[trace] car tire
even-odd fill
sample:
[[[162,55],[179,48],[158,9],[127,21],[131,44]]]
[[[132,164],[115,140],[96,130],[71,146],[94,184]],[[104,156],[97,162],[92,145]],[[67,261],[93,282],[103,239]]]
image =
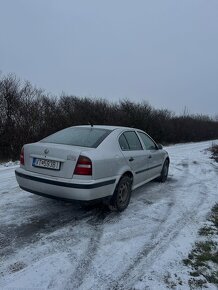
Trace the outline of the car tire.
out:
[[[131,196],[131,191],[132,181],[130,177],[128,176],[123,176],[120,180],[118,184],[110,201],[109,206],[110,210],[114,211],[118,211],[121,212],[127,208],[129,204]]]
[[[170,160],[166,159],[163,165],[160,177],[157,178],[157,181],[160,182],[164,183],[167,179],[168,175],[169,167],[169,161]]]

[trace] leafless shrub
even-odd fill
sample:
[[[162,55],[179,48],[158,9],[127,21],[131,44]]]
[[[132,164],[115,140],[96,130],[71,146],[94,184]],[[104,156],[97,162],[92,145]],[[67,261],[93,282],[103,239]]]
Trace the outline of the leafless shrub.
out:
[[[0,73],[0,159],[17,159],[22,145],[26,143],[34,142],[60,129],[71,126],[81,124],[96,124],[115,125],[135,127],[145,130],[154,137],[154,139],[163,144],[172,143],[207,140],[218,138],[218,121],[207,116],[203,115],[190,115],[186,112],[181,116],[177,116],[168,110],[157,110],[152,107],[146,102],[137,103],[129,100],[123,100],[118,103],[111,103],[103,99],[81,98],[63,94],[59,97],[55,97],[47,94],[42,90],[32,86],[30,82],[21,82],[15,75],[11,74],[5,76]]]

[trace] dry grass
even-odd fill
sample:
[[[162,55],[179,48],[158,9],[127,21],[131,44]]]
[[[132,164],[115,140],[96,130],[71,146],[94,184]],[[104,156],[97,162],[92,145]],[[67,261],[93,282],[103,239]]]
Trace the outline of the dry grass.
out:
[[[190,274],[192,277],[189,281],[190,288],[198,287],[202,287],[206,285],[206,283],[210,283],[214,284],[218,287],[218,245],[217,241],[218,229],[218,203],[212,209],[211,213],[208,219],[208,225],[202,227],[199,231],[202,241],[195,243],[195,246],[191,252],[188,256],[188,258],[183,260],[185,265],[191,268]]]
[[[218,145],[216,144],[212,144],[212,148],[211,146],[210,150],[212,154],[212,158],[217,162],[218,162]]]

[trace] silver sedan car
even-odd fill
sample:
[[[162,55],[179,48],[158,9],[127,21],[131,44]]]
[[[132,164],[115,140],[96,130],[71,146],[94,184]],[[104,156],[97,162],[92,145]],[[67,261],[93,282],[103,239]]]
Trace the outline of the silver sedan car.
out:
[[[38,142],[24,145],[21,151],[20,160],[20,167],[15,171],[18,184],[23,189],[32,193],[47,197],[64,199],[68,200],[91,201],[104,198],[108,201],[109,207],[118,211],[122,211],[128,206],[131,195],[131,191],[155,178],[162,182],[166,181],[170,162],[168,153],[147,134],[141,130],[127,127],[103,126],[86,126],[76,126],[67,128],[49,136]]]

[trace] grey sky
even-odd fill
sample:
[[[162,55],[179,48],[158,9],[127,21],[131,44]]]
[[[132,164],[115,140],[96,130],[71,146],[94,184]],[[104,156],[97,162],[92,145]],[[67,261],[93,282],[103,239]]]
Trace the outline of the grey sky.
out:
[[[157,108],[167,108],[180,114],[186,106],[191,113],[204,113],[214,115],[218,113],[218,0],[212,0],[119,0],[17,0],[0,0],[0,70],[4,73],[13,72],[23,79],[29,80],[34,84],[45,89],[49,92],[58,94],[64,92],[80,96],[101,97],[114,101],[124,98],[138,101],[145,100]]]

